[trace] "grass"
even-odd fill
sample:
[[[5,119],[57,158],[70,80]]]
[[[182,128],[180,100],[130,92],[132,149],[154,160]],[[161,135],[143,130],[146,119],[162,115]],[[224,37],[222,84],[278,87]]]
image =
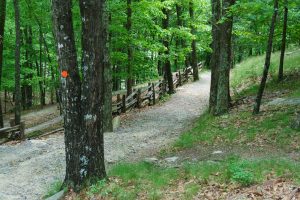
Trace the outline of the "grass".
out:
[[[48,198],[52,196],[61,191],[62,181],[55,181],[48,189],[47,193],[46,194],[43,198],[44,199]],[[64,190],[66,190],[65,188]]]
[[[113,177],[110,181],[100,181],[89,188],[87,193],[90,198],[99,196],[114,199],[122,199],[126,200],[135,199],[142,197],[149,199],[162,199],[170,191],[176,190],[176,187],[182,182],[186,183],[184,185],[181,199],[192,199],[197,193],[206,183],[213,182],[220,184],[236,184],[245,187],[256,183],[260,183],[265,180],[267,176],[280,177],[286,177],[294,180],[300,184],[300,172],[299,163],[284,159],[279,159],[273,158],[262,160],[243,160],[236,156],[231,156],[220,162],[211,162],[207,161],[196,163],[187,163],[181,168],[169,168],[159,167],[152,164],[142,162],[138,163],[134,163],[120,164],[113,167],[110,172],[110,176]]]
[[[218,117],[213,117],[207,113],[205,114],[196,122],[194,127],[187,132],[183,133],[175,143],[174,147],[178,150],[186,148],[191,148],[198,144],[209,145],[239,144],[245,145],[249,143],[254,143],[263,141],[266,144],[274,145],[280,148],[294,150],[300,150],[299,142],[300,140],[300,134],[298,130],[293,130],[290,126],[295,115],[294,114],[296,108],[292,106],[293,107],[278,107],[273,110],[266,111],[261,115],[253,116],[251,111],[233,112],[226,116]]]
[[[260,56],[250,57],[241,63],[236,65],[232,72],[231,86],[235,89],[239,88],[242,84],[246,84],[247,82],[247,86],[248,86],[254,83],[258,83],[257,78],[262,76],[262,75],[264,64],[265,55]],[[295,50],[291,49],[293,50],[288,50],[285,59],[284,68],[285,72],[291,72],[299,70],[300,62],[300,49]],[[277,79],[278,68],[280,56],[280,52],[277,52],[272,54],[271,60],[270,71],[270,77],[274,79]]]

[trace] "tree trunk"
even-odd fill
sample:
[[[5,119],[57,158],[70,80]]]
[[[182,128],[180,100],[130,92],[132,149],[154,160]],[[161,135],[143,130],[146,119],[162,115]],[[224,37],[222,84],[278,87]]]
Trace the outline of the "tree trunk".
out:
[[[106,67],[104,70],[105,85],[104,90],[104,111],[104,116],[107,116],[103,119],[104,121],[104,132],[111,132],[113,131],[112,116],[112,71],[111,67]]]
[[[6,13],[6,0],[0,0],[0,89],[1,87],[2,75],[3,57],[4,38],[4,36],[5,21]],[[3,121],[2,102],[1,99],[1,94],[0,96],[0,128],[2,128],[4,126]]]
[[[83,110],[84,121],[83,125],[85,131],[87,142],[84,147],[89,147],[86,150],[86,156],[89,161],[85,167],[87,176],[90,181],[94,182],[102,178],[106,177],[104,158],[104,140],[103,136],[104,130],[104,119],[108,117],[105,114],[104,109],[106,98],[111,98],[111,96],[106,97],[105,94],[112,91],[105,84],[107,80],[110,80],[109,60],[108,55],[107,40],[108,36],[107,21],[105,14],[105,0],[80,0],[80,5],[81,17],[85,19],[82,23],[82,43],[84,72],[83,75],[82,96],[84,97],[82,102],[83,106]]]
[[[285,0],[284,4],[284,17],[283,30],[282,37],[281,50],[280,63],[279,68],[278,81],[282,81],[283,79],[283,75],[284,59],[286,47],[286,42],[287,30],[288,14],[288,0]]]
[[[128,96],[132,93],[133,89],[133,81],[132,64],[132,57],[133,59],[132,51],[131,36],[132,18],[131,20],[132,16],[131,0],[127,0],[127,22],[126,27],[128,36],[127,34],[127,38],[127,59],[127,75],[128,73],[127,82],[127,96]]]
[[[220,29],[220,25],[218,22],[221,18],[221,4],[220,0],[212,0],[212,40],[213,38],[212,44],[212,48],[213,50],[210,63],[211,73],[211,85],[210,92],[209,109],[211,114],[215,113],[215,109],[217,104],[218,82],[218,72],[217,67],[219,66],[220,42],[219,44],[220,36],[220,31],[217,31]]]
[[[171,94],[175,93],[173,82],[173,77],[171,68],[170,55],[170,49],[169,40],[168,38],[164,38],[163,41],[163,43],[166,49],[165,52],[165,57],[164,74],[165,80],[167,81],[168,85],[168,93]],[[163,13],[165,16],[162,21],[162,25],[163,29],[167,30],[169,27],[169,11],[167,8],[163,8]]]
[[[258,114],[260,110],[260,107],[262,98],[266,83],[269,69],[270,65],[272,49],[273,42],[273,38],[275,27],[276,20],[278,12],[278,0],[274,0],[274,11],[270,27],[269,37],[268,42],[266,55],[264,68],[263,75],[261,82],[256,99],[254,107],[253,114]]]
[[[220,44],[219,48],[220,48],[218,72],[218,83],[217,102],[215,114],[218,115],[226,113],[229,111],[230,99],[230,71],[232,64],[232,34],[233,20],[233,16],[229,14],[228,10],[235,2],[235,0],[223,0],[222,7],[222,15],[228,17],[224,22],[220,24]]]
[[[193,77],[194,81],[198,81],[199,79],[199,74],[197,60],[197,56],[196,39],[196,31],[195,27],[193,23],[194,23],[194,15],[193,0],[190,0],[189,5],[190,22],[191,30],[192,35],[194,35],[194,37],[192,41],[191,48],[192,46],[191,58],[191,62],[193,70]]]
[[[182,42],[180,38],[180,37],[177,36],[176,39],[175,43],[176,49],[176,57],[174,62],[176,70],[177,72],[180,68],[179,63],[179,57],[178,53],[179,54],[182,47],[182,45],[181,47]],[[183,26],[182,21],[182,5],[180,3],[176,3],[176,7],[177,23],[177,28],[179,29]]]
[[[39,29],[39,61],[39,78],[42,80],[39,80],[40,96],[40,104],[41,106],[45,106],[46,105],[45,96],[45,92],[44,77],[44,69],[45,71],[43,64],[43,33],[41,27]]]
[[[30,74],[25,74],[24,78],[26,81],[25,85],[23,85],[22,90],[22,102],[24,109],[27,109],[31,107],[33,102],[32,85],[31,83],[33,75],[32,73],[28,73]],[[33,67],[32,60],[32,54],[33,50],[32,43],[32,28],[29,26],[24,29],[25,45],[25,57],[26,61],[24,66],[25,66],[30,69],[34,68]],[[29,83],[27,82],[28,80],[29,82]]]
[[[77,66],[77,59],[75,43],[71,8],[72,4],[71,0],[52,0],[53,18],[60,70],[67,72],[67,78],[61,78],[62,97],[64,112],[65,136],[66,160],[66,171],[65,184],[72,187],[78,192],[85,183],[94,183],[95,181],[106,177],[104,161],[104,145],[103,138],[105,113],[104,109],[106,98],[105,94],[107,90],[105,83],[109,78],[110,74],[108,59],[108,50],[106,46],[107,38],[107,24],[104,13],[105,9],[105,1],[87,0],[80,0],[80,10],[82,22],[82,62],[83,66],[82,83],[80,80],[79,72]]]
[[[15,59],[15,124],[18,125],[20,124],[21,120],[21,97],[20,78],[20,56],[21,38],[20,19],[19,0],[14,0],[15,20],[16,40]]]
[[[230,69],[232,65],[232,40],[232,30],[233,16],[227,13],[229,9],[235,2],[235,0],[223,0],[222,3],[218,0],[213,0],[212,4],[213,20],[212,18],[213,51],[211,62],[212,75],[211,82],[210,107],[210,112],[215,115],[219,115],[228,112],[229,108],[230,98],[230,91],[229,83]],[[223,22],[219,23],[219,21],[223,16],[227,16]]]

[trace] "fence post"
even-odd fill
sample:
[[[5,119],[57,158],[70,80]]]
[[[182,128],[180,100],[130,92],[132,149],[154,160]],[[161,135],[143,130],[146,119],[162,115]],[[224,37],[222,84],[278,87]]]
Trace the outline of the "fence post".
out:
[[[151,88],[151,83],[148,83],[148,95],[151,91],[152,87]],[[151,104],[151,97],[150,95],[149,100],[148,106],[152,105]]]
[[[163,96],[167,91],[167,84],[165,80],[163,80],[162,82],[163,92]]]
[[[182,86],[182,77],[180,69],[179,72],[179,86]]]
[[[25,121],[21,121],[20,126],[20,139],[19,137],[20,140],[25,139]]]
[[[126,113],[126,95],[123,95],[122,98],[122,113]]]
[[[121,96],[120,94],[117,94],[117,103],[121,102],[122,101]]]
[[[141,89],[138,89],[137,92],[137,107],[140,108],[141,108],[141,102],[142,104],[141,97]]]
[[[153,97],[153,105],[157,104],[156,103],[156,99],[155,90],[155,85],[156,84],[152,83]]]
[[[189,79],[188,75],[189,73],[187,69],[185,72],[186,81],[187,83]]]

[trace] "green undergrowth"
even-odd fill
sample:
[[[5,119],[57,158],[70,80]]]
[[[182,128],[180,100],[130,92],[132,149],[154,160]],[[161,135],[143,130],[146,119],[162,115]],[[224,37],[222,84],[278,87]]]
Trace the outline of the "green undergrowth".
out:
[[[248,86],[254,83],[254,84],[259,82],[257,78],[262,76],[262,75],[264,64],[265,55],[261,55],[261,56],[250,57],[241,63],[237,64],[236,65],[232,72],[231,86],[235,89],[245,84]],[[286,73],[293,72],[299,70],[300,62],[300,49],[289,49],[291,50],[287,50],[285,58],[284,68],[284,72]],[[272,56],[271,63],[269,73],[270,71],[270,79],[277,79],[279,61],[280,57],[280,52],[276,52],[272,54]]]
[[[46,195],[44,195],[43,199],[46,199],[54,195],[63,189],[61,189],[62,187],[62,181],[56,181],[52,184],[51,184],[47,191]],[[64,190],[66,191],[66,187]]]
[[[279,91],[285,92],[287,97],[300,97],[300,66],[299,69],[293,73],[289,72],[284,81],[280,82],[277,81],[277,79],[271,79],[266,86],[266,93],[270,93],[274,92]],[[252,96],[256,95],[258,90],[259,86],[258,84],[252,84],[254,85],[248,87],[237,94],[232,98],[237,99],[239,99],[243,97]]]
[[[229,145],[235,144],[239,145],[242,144],[257,143],[257,142],[273,146],[274,145],[282,149],[300,150],[299,144],[300,138],[300,132],[292,129],[290,125],[295,115],[296,107],[292,106],[278,107],[275,106],[259,115],[252,115],[252,109],[237,112],[233,112],[228,115],[217,117],[213,117],[207,113],[202,116],[195,124],[193,128],[181,135],[174,145],[175,149],[179,150],[186,148],[191,148],[199,144],[214,145],[227,143]]]
[[[289,178],[299,183],[300,177],[300,169],[297,162],[281,159],[249,160],[243,160],[236,156],[230,156],[220,162],[203,161],[198,163],[184,163],[182,167],[178,168],[166,168],[143,162],[137,163],[117,164],[110,170],[109,175],[112,178],[108,181],[103,180],[92,186],[87,190],[86,194],[89,198],[98,197],[113,199],[122,199],[126,200],[142,198],[151,199],[162,199],[172,191],[176,190],[179,182],[189,182],[189,184],[185,184],[184,190],[182,194],[182,199],[192,199],[202,187],[212,182],[220,184],[236,184],[245,187],[256,183],[260,183],[265,180],[268,176]]]

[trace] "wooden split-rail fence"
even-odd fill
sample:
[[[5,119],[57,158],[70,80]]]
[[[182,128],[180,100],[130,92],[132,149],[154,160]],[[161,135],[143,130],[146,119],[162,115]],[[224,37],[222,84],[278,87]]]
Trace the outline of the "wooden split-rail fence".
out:
[[[167,82],[161,80],[152,83],[148,83],[148,86],[142,88],[136,89],[134,89],[132,94],[128,96],[127,97],[124,93],[123,95],[120,93],[113,95],[112,112],[113,116],[119,115],[133,108],[141,108],[145,106],[146,105],[155,105],[158,100],[166,93],[168,92]],[[193,74],[192,69],[191,67],[184,69],[183,73],[179,72],[177,72],[173,73],[173,80],[174,88],[176,88],[182,85],[187,82]]]

